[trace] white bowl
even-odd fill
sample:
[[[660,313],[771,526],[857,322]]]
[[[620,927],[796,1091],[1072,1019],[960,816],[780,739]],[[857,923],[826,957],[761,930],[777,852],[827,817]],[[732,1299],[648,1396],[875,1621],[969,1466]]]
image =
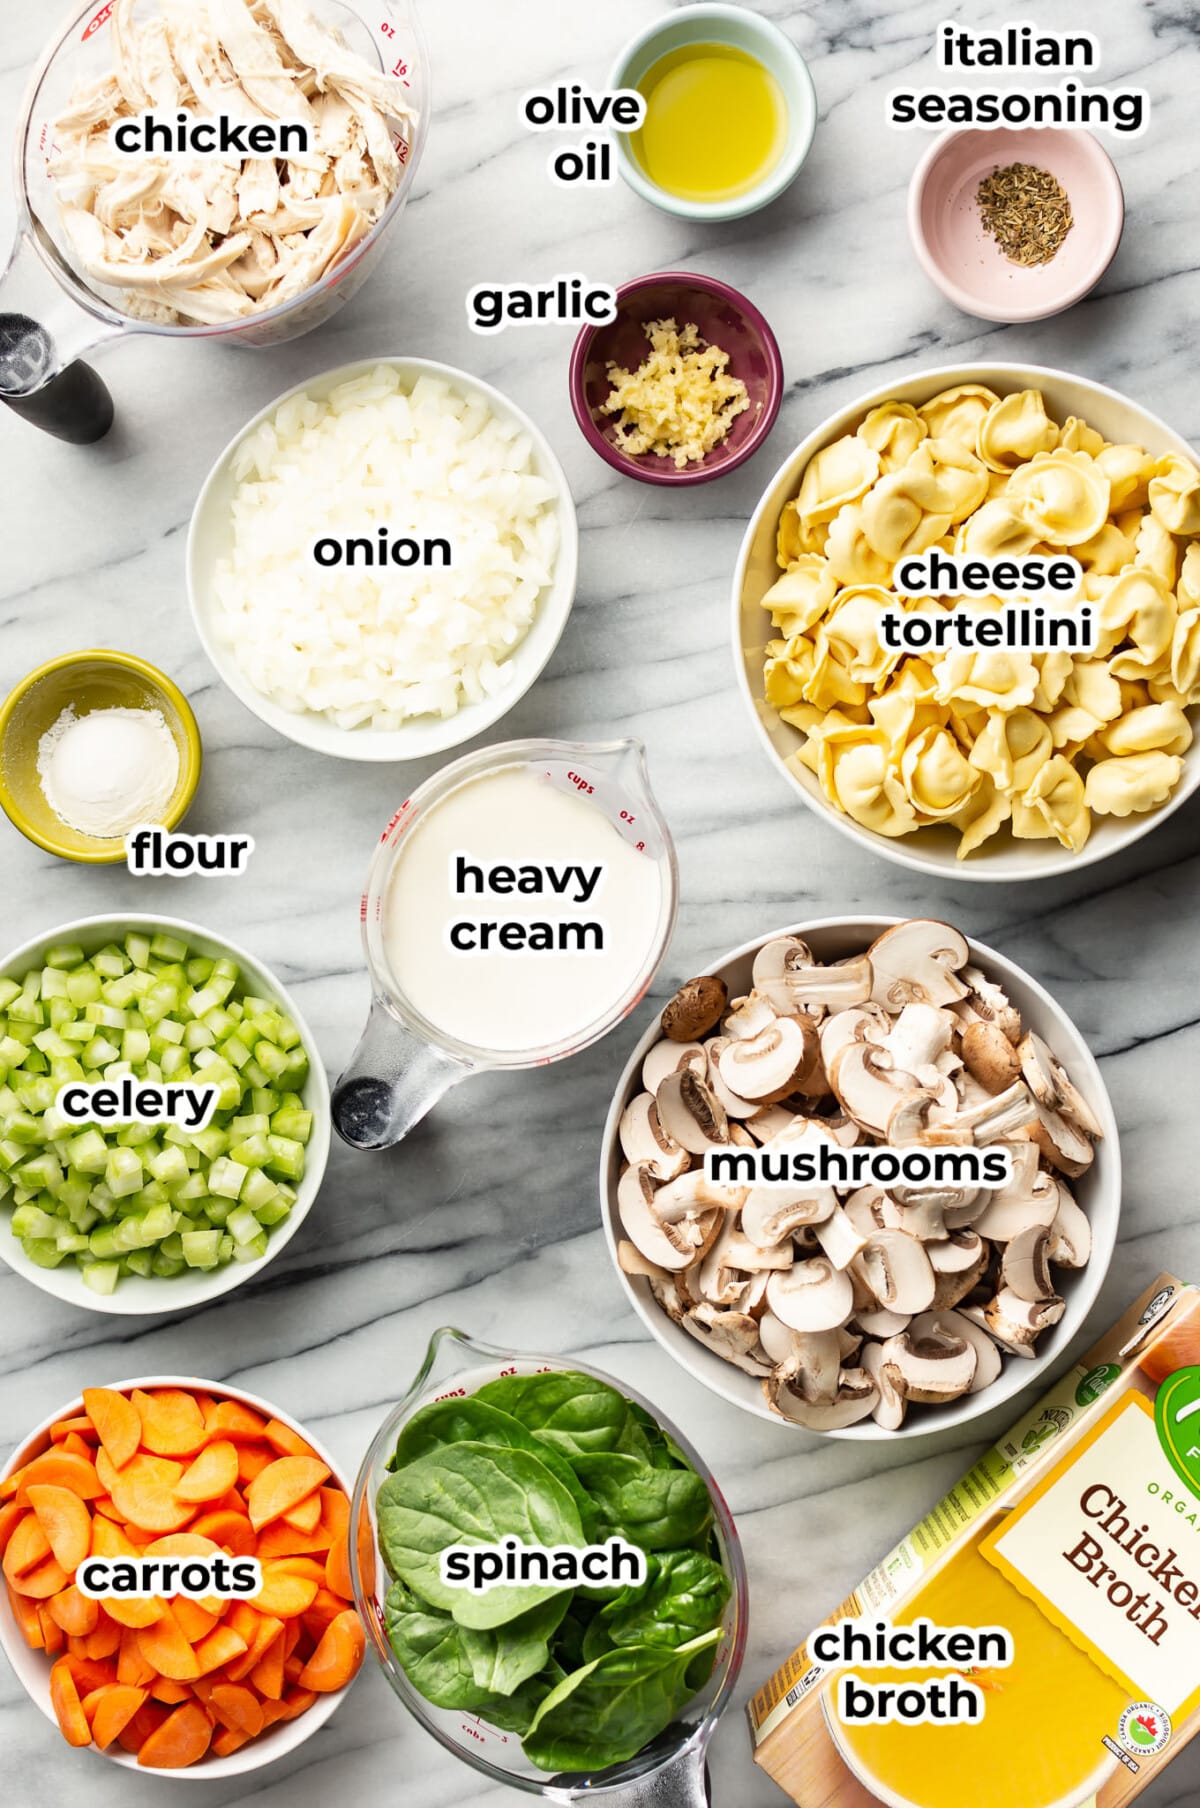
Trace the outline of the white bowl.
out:
[[[305,1175],[297,1189],[298,1198],[287,1217],[269,1233],[267,1253],[256,1262],[232,1262],[212,1271],[186,1271],[172,1278],[131,1275],[122,1277],[112,1295],[99,1295],[87,1287],[77,1266],[68,1258],[56,1269],[45,1269],[30,1260],[10,1230],[11,1200],[0,1202],[0,1260],[45,1292],[86,1310],[128,1316],[171,1314],[200,1307],[257,1277],[289,1242],[308,1213],[320,1189],[329,1153],[332,1126],[328,1080],[312,1034],[293,999],[266,967],[237,944],[184,920],[147,913],[89,917],[69,923],[27,941],[0,963],[0,976],[20,979],[55,944],[77,942],[88,954],[134,931],[175,934],[187,942],[189,950],[207,958],[233,958],[256,995],[276,999],[299,1030],[311,1067],[301,1097],[313,1116],[312,1134],[306,1149]]]
[[[318,1695],[312,1707],[292,1721],[280,1721],[226,1758],[207,1756],[195,1765],[180,1770],[138,1765],[136,1755],[115,1744],[103,1751],[93,1745],[85,1750],[144,1777],[215,1782],[254,1771],[294,1750],[326,1722],[352,1686],[354,1679],[341,1691]],[[239,1388],[190,1377],[158,1376],[104,1384],[127,1395],[133,1389],[177,1388],[206,1393],[218,1400],[229,1399],[280,1421],[305,1440],[331,1472],[331,1480],[351,1499],[352,1487],[329,1454],[304,1426],[273,1404]],[[52,1724],[55,1738],[61,1738],[50,1698],[49,1685],[51,1662],[44,1653],[32,1649],[24,1642],[5,1592],[0,1590],[0,1646],[29,1697]],[[51,1426],[84,1411],[81,1395],[46,1418],[13,1453],[0,1476],[3,1480],[48,1447]]]
[[[1088,1173],[1070,1186],[1092,1224],[1093,1252],[1085,1269],[1055,1272],[1067,1308],[1061,1321],[1040,1335],[1034,1359],[1006,1358],[1000,1377],[990,1388],[943,1405],[915,1408],[899,1432],[885,1431],[871,1419],[822,1435],[861,1441],[892,1441],[923,1436],[962,1425],[1004,1403],[1029,1386],[1060,1356],[1078,1333],[1104,1282],[1115,1246],[1121,1199],[1121,1164],[1116,1119],[1100,1071],[1085,1041],[1059,1005],[1033,978],[991,948],[968,937],[972,962],[999,983],[1021,1012],[1025,1027],[1039,1033],[1055,1052],[1103,1125],[1104,1135]],[[600,1171],[600,1195],[605,1236],[622,1286],[644,1324],[671,1356],[714,1393],[772,1423],[794,1430],[767,1406],[760,1383],[702,1346],[659,1307],[645,1278],[627,1276],[618,1264],[617,1245],[624,1235],[617,1207],[617,1183],[622,1157],[617,1127],[626,1104],[641,1088],[640,1071],[647,1052],[662,1038],[658,1014],[633,1052],[618,1083],[603,1135]],[[818,919],[776,929],[739,947],[704,971],[723,977],[733,998],[751,991],[753,958],[766,941],[795,934],[809,945],[818,960],[827,962],[862,952],[886,928],[902,919],[891,916]]]
[[[336,757],[368,762],[395,762],[432,756],[472,739],[493,726],[526,694],[554,653],[574,601],[578,561],[578,530],[574,504],[566,476],[548,441],[529,417],[501,392],[466,372],[439,362],[419,358],[383,357],[357,361],[301,382],[263,409],[236,435],[217,460],[203,486],[192,517],[187,546],[188,596],[197,632],[208,657],[226,686],[263,722],[297,744]],[[555,491],[560,534],[552,581],[540,595],[534,620],[526,636],[503,667],[509,679],[494,697],[463,705],[452,718],[415,718],[396,731],[342,730],[318,712],[290,712],[260,693],[245,675],[218,629],[219,611],[214,582],[217,566],[232,550],[233,458],[241,443],[286,402],[301,394],[323,399],[338,387],[382,365],[398,371],[406,383],[427,375],[444,380],[462,394],[483,399],[497,418],[516,425],[531,438],[535,470]]]
[[[1019,842],[1004,829],[963,861],[956,858],[957,831],[933,826],[906,838],[889,838],[866,829],[829,803],[814,773],[789,761],[804,743],[803,733],[786,723],[765,699],[763,662],[766,644],[775,634],[760,601],[780,573],[776,560],[776,530],[784,504],[795,495],[805,467],[817,450],[855,428],[870,409],[891,398],[920,405],[941,391],[967,383],[982,384],[1003,395],[1031,387],[1043,390],[1049,415],[1061,421],[1069,414],[1079,415],[1113,442],[1135,442],[1158,454],[1172,452],[1194,461],[1193,449],[1158,417],[1108,387],[1061,371],[1017,364],[979,364],[922,371],[887,383],[852,402],[819,425],[780,467],[753,515],[740,550],[733,585],[733,642],[735,670],[760,740],[772,761],[804,801],[848,838],[894,862],[917,871],[965,881],[1008,881],[1049,877],[1093,864],[1141,839],[1181,805],[1200,785],[1200,754],[1194,746],[1184,757],[1184,771],[1172,795],[1155,810],[1123,819],[1095,816],[1089,841],[1081,852],[1072,855],[1055,841]]]

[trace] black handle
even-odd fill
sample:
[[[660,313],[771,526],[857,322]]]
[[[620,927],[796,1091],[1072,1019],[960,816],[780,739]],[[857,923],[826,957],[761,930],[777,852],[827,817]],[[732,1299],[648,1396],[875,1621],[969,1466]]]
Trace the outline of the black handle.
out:
[[[45,373],[54,366],[54,345],[47,331],[25,315],[0,315],[0,399],[24,420],[59,439],[77,445],[95,444],[107,434],[114,421],[114,404],[107,386],[88,365],[78,361],[46,380]]]

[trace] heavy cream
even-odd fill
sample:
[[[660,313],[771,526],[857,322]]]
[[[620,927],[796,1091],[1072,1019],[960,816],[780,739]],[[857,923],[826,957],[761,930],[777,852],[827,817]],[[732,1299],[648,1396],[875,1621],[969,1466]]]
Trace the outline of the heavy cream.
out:
[[[500,1055],[564,1049],[608,1016],[635,992],[652,962],[663,899],[659,862],[637,845],[635,828],[621,832],[585,780],[564,770],[515,765],[469,779],[438,801],[401,838],[383,902],[382,926],[387,963],[401,996],[446,1037]]]

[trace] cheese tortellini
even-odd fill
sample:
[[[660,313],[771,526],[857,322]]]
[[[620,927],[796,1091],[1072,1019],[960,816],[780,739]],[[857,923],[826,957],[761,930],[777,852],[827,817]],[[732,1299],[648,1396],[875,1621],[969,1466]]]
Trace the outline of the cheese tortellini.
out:
[[[1194,732],[1187,712],[1200,703],[1200,470],[1184,457],[1111,442],[1079,416],[1055,421],[1038,389],[1000,395],[981,384],[946,389],[919,406],[889,399],[812,458],[779,523],[778,561],[783,573],[763,599],[777,634],[766,649],[766,701],[806,737],[795,759],[815,774],[830,803],[869,830],[896,838],[939,823],[956,829],[963,859],[1004,829],[1016,839],[1053,840],[1073,852],[1085,847],[1095,815],[1123,817],[1156,808],[1177,786]],[[968,599],[899,595],[892,586],[899,562],[934,549],[989,558],[1070,555],[1084,572],[1079,600],[1093,604],[1096,637],[1089,653],[963,650],[890,652],[879,629],[885,609],[942,611]]]

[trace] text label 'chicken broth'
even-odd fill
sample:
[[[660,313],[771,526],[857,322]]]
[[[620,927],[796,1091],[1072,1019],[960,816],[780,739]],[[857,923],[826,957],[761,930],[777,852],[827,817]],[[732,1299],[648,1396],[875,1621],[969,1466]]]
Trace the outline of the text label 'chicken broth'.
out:
[[[402,840],[384,903],[383,931],[388,964],[403,997],[441,1032],[475,1048],[521,1052],[561,1046],[580,1036],[635,989],[647,965],[661,910],[661,878],[625,810],[617,827],[587,779],[514,765],[465,782],[433,807]]]

